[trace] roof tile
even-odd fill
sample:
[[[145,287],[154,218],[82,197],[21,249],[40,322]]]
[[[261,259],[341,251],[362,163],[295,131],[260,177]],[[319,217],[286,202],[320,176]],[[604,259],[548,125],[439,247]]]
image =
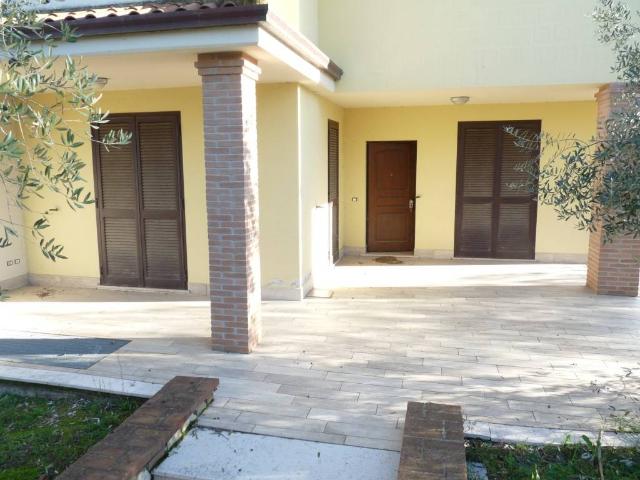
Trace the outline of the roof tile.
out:
[[[81,20],[89,20],[110,17],[120,17],[130,15],[140,15],[159,14],[186,11],[191,11],[240,6],[241,2],[230,0],[219,0],[215,1],[198,1],[186,3],[147,3],[139,5],[135,5],[118,7],[113,6],[109,7],[91,9],[70,11],[63,11],[43,12],[40,18],[46,22]]]

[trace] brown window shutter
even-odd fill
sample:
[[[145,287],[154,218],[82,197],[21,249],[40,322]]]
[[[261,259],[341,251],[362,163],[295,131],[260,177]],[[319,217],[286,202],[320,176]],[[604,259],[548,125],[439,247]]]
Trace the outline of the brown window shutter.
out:
[[[186,258],[184,230],[183,193],[181,165],[179,118],[175,113],[162,114],[135,114],[110,117],[110,123],[100,127],[99,134],[101,138],[109,131],[122,129],[132,133],[132,141],[126,145],[106,148],[102,146],[94,148],[96,174],[96,187],[98,194],[98,221],[101,257],[101,280],[102,284],[162,288],[187,289]]]
[[[509,126],[534,134],[540,133],[540,121],[506,121],[502,122],[462,122],[459,126],[456,209],[455,255],[463,257],[477,257],[527,259],[535,257],[535,236],[537,207],[534,194],[525,186],[528,174],[517,169],[518,165],[536,158],[537,152],[531,153],[516,146],[514,137],[506,132],[505,128]]]
[[[331,225],[332,231],[332,250],[331,255],[334,263],[338,261],[339,257],[339,125],[336,121],[329,120],[328,125],[328,201],[332,204],[332,209],[331,213],[332,217]]]
[[[144,255],[144,277],[146,286],[160,288],[184,288],[186,279],[186,270],[183,262],[184,258],[182,232],[181,166],[179,161],[178,126],[175,117],[138,116],[137,123],[141,185],[141,228],[143,237],[142,248]]]
[[[471,126],[463,130],[462,160],[459,171],[461,186],[461,193],[462,203],[460,212],[461,220],[457,245],[458,249],[457,255],[473,257],[484,257],[491,256],[492,244],[492,219],[495,161],[498,150],[498,141],[495,128],[491,126]]]
[[[101,247],[101,260],[102,282],[109,285],[140,286],[141,278],[139,267],[140,260],[137,246],[138,230],[137,210],[136,163],[135,144],[131,143],[123,146],[96,146],[94,151],[96,156],[96,178],[101,180],[97,182],[98,218],[99,236]],[[98,130],[98,137],[102,140],[111,130],[133,131],[133,122],[126,118],[113,118],[109,124],[101,125]]]

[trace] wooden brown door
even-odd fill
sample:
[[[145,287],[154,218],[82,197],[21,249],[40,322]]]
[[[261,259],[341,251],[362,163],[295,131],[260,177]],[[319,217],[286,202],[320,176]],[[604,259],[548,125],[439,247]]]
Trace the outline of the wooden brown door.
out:
[[[180,145],[179,115],[175,113],[156,113],[148,114],[112,115],[109,123],[100,127],[97,134],[101,139],[110,130],[121,129],[131,132],[133,136],[129,145],[107,147],[95,145],[94,149],[94,162],[101,269],[101,284],[108,285],[179,289],[187,289],[182,168]]]
[[[339,250],[339,125],[336,121],[329,120],[328,125],[328,201],[331,207],[331,256],[333,263],[338,262],[340,253]]]
[[[416,160],[416,141],[392,141],[390,142],[367,142],[367,250],[371,252],[408,252],[414,250],[415,236]]]
[[[507,121],[502,122],[463,122],[459,124],[456,203],[455,256],[465,257],[531,259],[535,258],[535,242],[537,205],[534,193],[526,187],[527,173],[518,170],[518,165],[537,159],[537,152],[528,152],[516,146],[512,135],[504,131],[509,126],[538,135],[541,127],[540,121]]]

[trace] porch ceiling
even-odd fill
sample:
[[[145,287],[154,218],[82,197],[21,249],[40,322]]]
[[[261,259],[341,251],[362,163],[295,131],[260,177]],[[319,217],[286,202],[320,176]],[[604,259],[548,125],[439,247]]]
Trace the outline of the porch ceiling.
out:
[[[257,60],[262,70],[261,82],[299,82],[323,93],[335,91],[335,82],[343,72],[314,44],[267,10],[269,5],[256,5],[251,7],[203,8],[192,10],[164,12],[147,8],[136,13],[135,7],[45,14],[46,22],[54,28],[58,22],[64,21],[81,35],[78,42],[61,44],[55,53],[83,58],[92,71],[109,79],[108,89],[159,88],[200,85],[194,62],[199,53],[234,51],[245,52]]]
[[[467,96],[471,98],[470,105],[477,104],[537,103],[548,102],[588,101],[595,102],[594,97],[600,85],[593,82],[593,84],[562,85],[508,86],[486,87],[470,85],[453,86],[448,88],[416,90],[396,90],[362,91],[358,92],[342,90],[340,87],[330,95],[331,100],[347,108],[380,107],[424,106],[433,105],[451,105],[450,97]]]
[[[98,75],[110,79],[104,90],[125,90],[198,86],[202,83],[194,66],[197,56],[197,51],[167,51],[162,52],[138,53],[119,55],[96,55],[84,58],[84,62],[90,70]],[[291,82],[309,83],[309,79],[299,72],[256,47],[246,47],[235,50],[245,52],[258,60],[262,73],[259,79],[259,83],[268,83]]]

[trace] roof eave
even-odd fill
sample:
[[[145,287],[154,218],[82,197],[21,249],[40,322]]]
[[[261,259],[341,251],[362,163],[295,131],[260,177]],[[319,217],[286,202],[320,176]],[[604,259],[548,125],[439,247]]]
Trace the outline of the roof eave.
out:
[[[48,32],[55,36],[60,34],[60,25],[63,21],[80,36],[91,37],[109,35],[156,32],[245,25],[260,25],[334,80],[341,79],[343,71],[311,41],[271,13],[267,4],[259,4],[248,6],[181,11],[165,13],[125,15],[86,19],[63,20],[46,23]]]

